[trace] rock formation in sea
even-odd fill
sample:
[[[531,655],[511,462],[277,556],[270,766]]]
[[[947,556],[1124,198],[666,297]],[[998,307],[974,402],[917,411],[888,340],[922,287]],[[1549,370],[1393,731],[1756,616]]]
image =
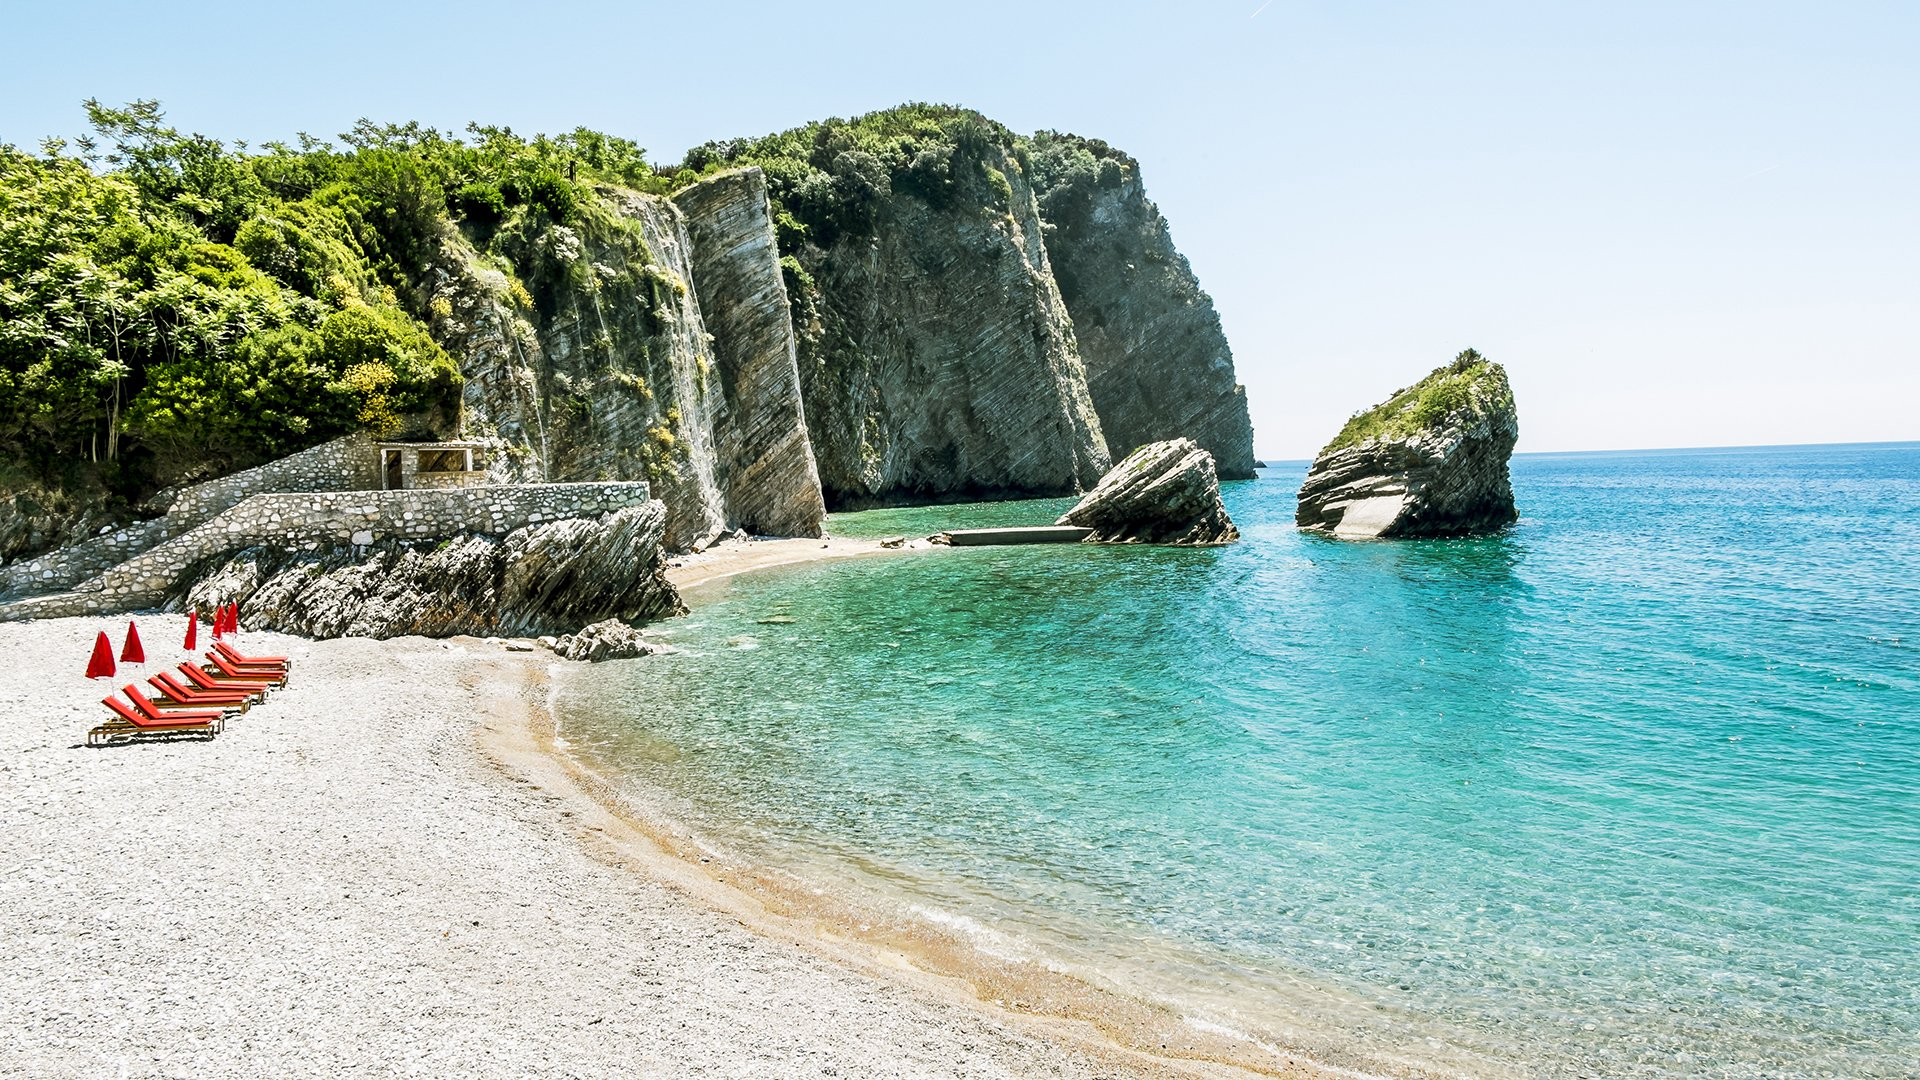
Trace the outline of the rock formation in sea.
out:
[[[1143,444],[1178,437],[1192,438],[1213,455],[1222,479],[1252,479],[1256,467],[1245,388],[1237,383],[1232,353],[1211,300],[1172,241],[1169,225],[1145,192],[1138,161],[1101,141],[1044,131],[1033,138],[1027,148],[1053,270],[1073,324],[1092,399],[1111,453],[1120,456]]]
[[[1517,519],[1508,465],[1518,432],[1514,398],[1504,369],[1469,349],[1410,388],[1399,391],[1382,404],[1354,416],[1316,458],[1298,495],[1297,525],[1346,539],[1458,536],[1496,531]]]
[[[385,540],[366,546],[342,544],[306,550],[256,546],[225,554],[182,576],[164,606],[169,610],[206,609],[227,601],[240,601],[248,626],[322,638],[566,633],[605,619],[648,620],[685,613],[677,592],[664,576],[663,549],[667,512],[655,501],[595,518],[573,518],[525,526],[499,537],[471,534],[440,541]]]
[[[858,217],[830,237],[815,237],[797,246],[795,314],[807,422],[829,506],[845,507],[971,497],[1075,493],[1094,483],[1110,462],[1067,310],[1056,286],[1032,189],[1015,160],[1009,138],[954,147],[938,196],[893,185],[884,171],[876,171]]]
[[[1222,502],[1214,460],[1196,441],[1182,438],[1141,446],[1103,477],[1098,485],[1055,523],[1093,529],[1088,542],[1214,545],[1234,542],[1240,537]]]

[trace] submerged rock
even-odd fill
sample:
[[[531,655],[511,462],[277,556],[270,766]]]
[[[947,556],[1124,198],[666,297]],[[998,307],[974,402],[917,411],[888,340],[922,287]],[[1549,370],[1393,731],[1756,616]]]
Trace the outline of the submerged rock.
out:
[[[1518,432],[1514,398],[1504,369],[1470,349],[1414,386],[1400,391],[1379,406],[1353,417],[1314,461],[1298,497],[1297,525],[1349,539],[1470,535],[1498,530],[1517,519],[1508,465]]]
[[[656,647],[644,640],[638,630],[617,619],[608,619],[586,626],[576,633],[560,636],[552,646],[552,651],[563,659],[594,662],[641,657],[655,653]]]
[[[1240,536],[1222,504],[1213,456],[1192,440],[1184,438],[1154,443],[1139,448],[1101,479],[1099,485],[1055,523],[1093,529],[1087,542],[1129,542],[1192,545],[1228,544]]]
[[[318,638],[477,635],[525,635],[561,632],[603,619],[643,620],[685,613],[677,592],[664,576],[662,552],[667,512],[657,500],[598,517],[567,519],[524,527],[498,537],[470,535],[442,542],[383,542],[365,547],[343,545],[302,552],[253,547],[219,557],[186,578],[169,600],[168,609],[208,608],[229,600],[241,601],[247,626]]]

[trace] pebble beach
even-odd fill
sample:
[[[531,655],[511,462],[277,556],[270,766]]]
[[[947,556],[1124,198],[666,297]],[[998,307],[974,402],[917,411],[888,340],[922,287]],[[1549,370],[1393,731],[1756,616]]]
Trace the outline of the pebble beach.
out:
[[[1138,1055],[1081,1028],[986,1008],[951,983],[843,958],[761,926],[705,896],[696,871],[612,839],[621,826],[530,743],[551,655],[508,652],[473,639],[315,642],[253,631],[239,639],[243,651],[294,657],[293,684],[230,723],[218,739],[87,749],[81,744],[111,687],[80,677],[100,619],[68,619],[0,625],[0,647],[23,676],[0,683],[5,742],[0,767],[0,1075],[45,1077],[598,1076],[1232,1076],[1235,1071]],[[178,615],[140,619],[151,663],[121,670],[116,687],[180,662]]]

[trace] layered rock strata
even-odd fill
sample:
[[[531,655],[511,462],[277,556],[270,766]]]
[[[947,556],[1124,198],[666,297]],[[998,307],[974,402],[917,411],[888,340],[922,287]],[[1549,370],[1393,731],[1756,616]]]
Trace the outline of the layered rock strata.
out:
[[[845,232],[824,246],[804,244],[796,257],[805,276],[794,306],[807,422],[827,503],[837,508],[974,496],[1076,493],[1094,484],[1111,462],[1074,339],[1072,322],[1054,281],[1034,196],[1007,146],[990,143],[975,149],[981,159],[955,165],[955,190],[938,205],[915,193],[883,190],[873,198],[871,227]]]
[[[1175,439],[1142,446],[1116,466],[1080,502],[1057,520],[1056,524],[1093,529],[1086,542],[1210,545],[1231,543],[1240,537],[1222,502],[1213,457],[1192,439]]]
[[[1047,224],[1047,250],[1062,298],[1071,316],[1091,396],[1111,453],[1121,456],[1144,444],[1182,436],[1193,439],[1213,455],[1221,479],[1252,479],[1255,463],[1245,388],[1237,383],[1232,353],[1212,301],[1173,242],[1166,219],[1147,197],[1137,160],[1099,141],[1043,131],[1032,140],[1030,154],[1041,213]]]
[[[715,433],[729,515],[735,525],[757,535],[821,536],[825,507],[802,404],[789,299],[783,280],[764,176],[757,167],[712,176],[677,193],[673,201],[685,212],[691,244],[692,281],[712,344],[724,408]]]
[[[1517,519],[1508,463],[1519,433],[1513,395],[1504,369],[1470,351],[1369,411],[1356,415],[1315,460],[1298,495],[1297,525],[1345,539],[1458,536],[1496,531]]]
[[[206,567],[236,550],[263,545],[288,553],[311,553],[333,548],[435,542],[471,536],[499,536],[531,524],[602,515],[651,504],[645,483],[607,483],[603,484],[521,485],[460,489],[286,493],[258,494],[66,591],[24,599],[0,607],[0,620],[57,617],[133,610],[154,605],[197,580]]]
[[[368,545],[336,545],[307,550],[257,545],[207,561],[167,598],[166,609],[180,611],[238,599],[248,626],[319,638],[476,635],[526,635],[569,632],[606,619],[645,620],[685,613],[678,594],[664,576],[663,547],[667,514],[663,504],[652,502],[591,518],[574,518],[528,525],[497,536],[470,534],[435,543],[387,539]]]

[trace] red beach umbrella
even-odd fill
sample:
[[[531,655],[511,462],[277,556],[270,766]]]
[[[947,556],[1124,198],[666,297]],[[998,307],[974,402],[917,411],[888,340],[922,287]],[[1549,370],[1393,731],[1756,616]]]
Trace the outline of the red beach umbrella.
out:
[[[136,624],[130,620],[127,631],[127,635],[120,656],[120,661],[124,663],[145,664],[145,659],[143,646],[138,634]]]
[[[213,638],[217,641],[225,637],[225,607],[221,606],[216,608],[211,620],[211,631]]]
[[[183,647],[185,651],[191,652],[197,649],[198,619],[197,611],[190,608]]]
[[[113,678],[116,669],[112,647],[106,632],[102,631],[98,635],[86,673],[87,678]]]
[[[239,620],[239,605],[237,601],[230,604],[229,631],[231,634],[238,635],[241,631]]]

